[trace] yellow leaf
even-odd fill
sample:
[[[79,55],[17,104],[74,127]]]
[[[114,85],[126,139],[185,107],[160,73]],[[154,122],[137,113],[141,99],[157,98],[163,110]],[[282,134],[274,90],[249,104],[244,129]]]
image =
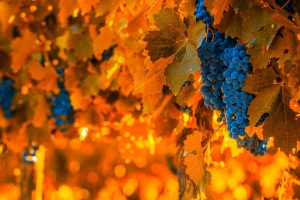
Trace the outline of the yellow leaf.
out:
[[[11,45],[12,51],[11,55],[12,59],[12,68],[14,72],[18,72],[21,68],[23,64],[24,64],[26,60],[36,48],[35,45],[35,34],[31,33],[27,28],[23,33],[22,31],[22,36],[17,38],[13,41]]]
[[[204,163],[203,150],[201,145],[202,137],[201,133],[196,131],[192,134],[188,135],[185,141],[184,142],[184,147],[183,145],[184,150],[184,154],[187,154],[184,158],[183,162],[186,167],[185,172],[189,177],[189,179],[193,181],[196,185],[200,183],[204,174]]]
[[[195,8],[195,0],[182,0],[179,5],[179,10],[178,10],[181,16],[183,17],[187,17],[191,15],[193,15]]]

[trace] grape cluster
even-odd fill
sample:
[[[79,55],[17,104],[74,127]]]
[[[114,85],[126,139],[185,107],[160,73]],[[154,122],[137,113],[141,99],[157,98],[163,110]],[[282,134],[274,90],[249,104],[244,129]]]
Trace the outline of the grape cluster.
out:
[[[265,140],[261,140],[258,138],[256,134],[255,134],[251,137],[247,136],[247,135],[242,139],[238,139],[238,145],[239,147],[243,147],[253,154],[253,155],[257,156],[258,155],[264,155],[266,150],[267,150],[267,141]]]
[[[212,27],[213,18],[207,11],[204,5],[204,0],[200,0],[196,2],[195,16],[197,20],[202,20],[206,25],[207,33],[206,40],[204,40],[198,50],[198,55],[202,63],[201,66],[201,76],[203,85],[200,89],[204,99],[204,104],[214,110],[218,110],[222,114],[218,117],[217,121],[221,122],[225,116],[225,118],[230,136],[238,141],[239,146],[245,148],[255,155],[263,155],[267,148],[267,140],[259,140],[256,135],[252,137],[246,135],[245,129],[249,124],[247,113],[247,110],[251,101],[254,97],[253,95],[243,91],[245,77],[247,79],[247,74],[252,73],[251,63],[249,62],[250,56],[246,54],[246,50],[244,46],[236,43],[236,40],[231,38],[226,37],[217,30]],[[258,126],[262,124],[268,115],[264,114],[256,125]]]
[[[207,10],[205,6],[204,5],[204,0],[197,0],[196,3],[196,8],[194,14],[196,17],[196,19],[197,21],[202,20],[203,22],[203,23],[211,25],[212,24],[214,19],[213,18]]]
[[[36,153],[38,151],[38,147],[37,145],[33,145],[31,146],[26,148],[22,156],[23,161],[28,164],[32,164],[36,162],[37,162],[37,158]]]
[[[12,114],[11,108],[11,104],[12,106],[14,96],[16,92],[15,88],[12,86],[14,82],[13,80],[6,78],[4,78],[0,84],[0,103],[1,107],[3,110],[5,118],[11,118],[13,113]]]
[[[245,49],[243,45],[237,45],[232,48],[226,48],[221,56],[222,61],[227,67],[223,74],[225,80],[222,85],[221,89],[224,95],[223,99],[226,108],[225,111],[226,122],[230,133],[230,137],[235,138],[246,135],[245,128],[249,123],[247,114],[247,110],[254,96],[241,90],[244,86],[244,80],[247,76],[248,73],[251,73],[251,68],[249,62],[249,57],[246,53]]]
[[[69,95],[64,86],[63,82],[59,82],[58,85],[60,89],[60,92],[57,94],[52,94],[52,95],[49,100],[51,104],[50,108],[51,110],[51,115],[54,119],[55,117],[55,125],[58,126],[72,124],[73,122],[72,116],[74,112],[74,111],[69,98]]]
[[[203,95],[204,99],[204,104],[209,107],[213,110],[218,110],[223,113],[225,106],[222,97],[222,93],[221,89],[224,78],[223,73],[226,67],[221,59],[221,55],[224,49],[231,47],[235,44],[234,40],[230,38],[225,38],[223,34],[220,34],[217,30],[213,34],[209,32],[207,36],[207,40],[204,40],[198,50],[198,55],[203,63],[201,65],[202,69],[201,74],[203,85],[200,89]],[[223,114],[222,113],[219,120],[223,118]]]

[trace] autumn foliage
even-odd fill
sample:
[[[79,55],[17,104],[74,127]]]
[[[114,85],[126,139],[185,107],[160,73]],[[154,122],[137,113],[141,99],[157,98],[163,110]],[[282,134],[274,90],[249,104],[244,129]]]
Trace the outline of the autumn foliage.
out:
[[[2,91],[0,100],[0,199],[45,200],[56,199],[111,199],[115,200],[132,199],[152,200],[183,199],[296,199],[300,198],[299,144],[300,138],[300,3],[294,0],[289,0],[283,6],[274,0],[206,0],[205,5],[214,18],[214,30],[211,30],[194,16],[196,0],[30,0],[0,0],[0,83],[11,79],[14,96],[8,111],[3,108],[3,103],[8,97]],[[217,30],[246,47],[254,71],[245,80],[243,90],[255,96],[248,109],[249,123],[245,130],[249,136],[255,135],[268,141],[268,150],[265,156],[254,156],[243,148],[239,148],[236,140],[230,138],[225,121],[217,122],[219,113],[206,108],[200,89],[203,84],[200,74],[201,62],[197,51],[203,41],[208,39],[209,31]],[[265,112],[269,115],[261,126],[254,126]],[[285,8],[291,1],[295,12],[288,12]],[[65,99],[61,104],[57,98]]]

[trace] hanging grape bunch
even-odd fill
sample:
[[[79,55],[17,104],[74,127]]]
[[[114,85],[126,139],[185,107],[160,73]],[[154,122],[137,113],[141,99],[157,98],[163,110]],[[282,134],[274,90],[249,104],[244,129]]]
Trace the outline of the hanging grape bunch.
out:
[[[11,118],[13,113],[11,110],[11,104],[12,106],[14,96],[16,91],[13,86],[14,81],[10,79],[6,78],[4,78],[0,84],[0,104],[2,109],[4,113],[5,118]]]
[[[52,116],[55,120],[55,126],[59,127],[60,131],[65,132],[66,130],[66,126],[72,124],[73,122],[73,117],[74,111],[70,101],[69,94],[67,90],[65,88],[64,84],[62,80],[61,79],[58,83],[58,84],[60,91],[58,94],[52,94],[50,98],[49,98],[51,113],[51,118]],[[64,69],[58,69],[56,73],[63,77],[64,71]]]
[[[251,137],[246,136],[245,128],[249,125],[247,111],[251,101],[253,99],[253,95],[243,91],[244,81],[248,74],[252,73],[251,65],[249,61],[250,56],[246,54],[246,50],[244,46],[240,44],[236,44],[236,40],[229,37],[226,37],[212,26],[213,18],[207,11],[204,5],[204,0],[196,1],[196,6],[195,15],[197,20],[201,20],[206,26],[207,33],[206,40],[204,40],[198,50],[198,55],[202,61],[201,70],[201,76],[203,84],[200,90],[203,95],[205,105],[209,107],[213,110],[217,110],[221,112],[221,115],[217,119],[220,123],[224,117],[229,131],[229,136],[237,140],[240,147],[244,147],[255,155],[263,155],[267,149],[266,140],[261,140],[255,135]],[[260,123],[261,125],[263,122],[263,118]]]

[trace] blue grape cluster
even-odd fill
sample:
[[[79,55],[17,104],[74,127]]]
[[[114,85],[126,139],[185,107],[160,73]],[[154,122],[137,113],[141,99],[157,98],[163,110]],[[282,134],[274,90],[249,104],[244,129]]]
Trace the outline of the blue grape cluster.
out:
[[[52,95],[49,100],[49,101],[51,104],[50,108],[51,110],[51,117],[55,118],[55,125],[58,126],[66,125],[74,123],[73,122],[72,116],[74,112],[74,111],[70,101],[68,92],[67,92],[63,83],[64,82],[58,82],[58,84],[60,91],[58,94],[52,94]]]
[[[61,76],[61,80],[58,83],[58,84],[60,91],[58,94],[52,94],[50,98],[48,100],[51,105],[50,106],[51,111],[51,115],[55,120],[55,124],[57,127],[63,127],[60,130],[63,132],[67,130],[62,126],[64,126],[69,125],[73,123],[73,118],[74,110],[70,101],[69,94],[64,85],[63,80],[64,70],[65,69],[61,68],[56,70],[57,74]]]
[[[223,113],[225,106],[222,96],[223,96],[221,89],[224,78],[223,73],[226,67],[221,59],[221,55],[224,49],[231,47],[235,44],[234,40],[230,38],[225,38],[224,34],[220,34],[217,30],[213,34],[209,32],[206,40],[204,40],[198,50],[198,55],[202,62],[201,66],[202,68],[201,73],[202,81],[204,85],[200,89],[204,97],[204,104],[209,107],[213,110],[218,110]],[[220,121],[224,117],[222,113],[219,119]]]
[[[11,108],[11,104],[12,106],[14,96],[16,92],[15,88],[13,86],[14,81],[10,79],[6,78],[4,78],[0,84],[0,104],[2,109],[3,109],[5,119],[6,118],[11,118],[13,113],[12,114]]]
[[[230,133],[230,137],[234,138],[238,138],[240,136],[245,136],[245,128],[249,123],[247,114],[247,110],[253,97],[254,96],[241,90],[244,86],[244,80],[247,76],[248,73],[251,73],[251,68],[249,62],[249,57],[246,53],[245,49],[243,45],[237,45],[232,48],[226,48],[221,56],[221,60],[222,59],[227,68],[223,73],[225,80],[222,85],[221,89],[224,95],[223,99],[226,108],[225,111],[226,122]]]
[[[38,151],[38,147],[37,145],[33,145],[31,146],[26,148],[22,156],[23,161],[28,164],[32,164],[36,162],[37,162],[37,158],[36,153]]]
[[[252,137],[247,136],[247,135],[242,139],[239,138],[238,141],[238,145],[239,147],[243,147],[253,154],[253,155],[257,156],[258,155],[264,155],[267,149],[267,141],[265,140],[260,140],[255,133]]]
[[[204,5],[204,0],[200,0],[196,2],[195,16],[197,20],[202,20],[202,22],[206,24],[207,34],[206,40],[203,41],[198,49],[198,55],[202,63],[201,66],[201,76],[203,85],[200,89],[204,99],[204,104],[214,110],[218,110],[221,114],[216,121],[221,122],[225,118],[231,139],[232,138],[237,140],[240,147],[243,147],[255,155],[263,155],[267,148],[267,140],[259,140],[256,135],[252,137],[247,136],[245,129],[249,124],[247,113],[247,110],[254,96],[242,90],[245,78],[247,78],[247,74],[252,73],[251,63],[249,62],[250,56],[246,54],[246,50],[243,45],[237,44],[236,40],[229,37],[226,37],[217,30],[212,27],[213,18],[207,11]],[[258,126],[262,124],[268,115],[264,114],[256,125]]]
[[[212,24],[214,20],[213,18],[207,10],[205,6],[204,5],[204,0],[196,0],[196,8],[194,14],[196,17],[196,19],[197,21],[202,20],[203,22],[203,23],[211,25]]]

